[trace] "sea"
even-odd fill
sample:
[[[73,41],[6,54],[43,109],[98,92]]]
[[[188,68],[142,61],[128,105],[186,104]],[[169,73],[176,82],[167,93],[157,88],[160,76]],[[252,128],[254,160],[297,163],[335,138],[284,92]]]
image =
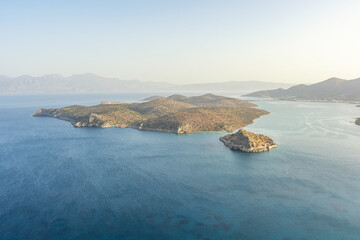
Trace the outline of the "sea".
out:
[[[177,134],[114,128],[75,128],[68,122],[52,118],[32,117],[32,113],[42,107],[61,107],[75,104],[92,105],[104,100],[129,102],[136,101],[155,94],[149,93],[99,95],[93,94],[0,96],[0,240],[46,239],[123,240],[148,239],[154,240],[189,239],[215,240],[219,239],[252,240],[339,239],[360,240],[360,127],[354,124],[355,117],[360,117],[360,108],[353,104],[333,103],[270,101],[258,100],[253,102],[260,108],[271,112],[244,129],[269,136],[279,145],[269,152],[257,153],[245,153],[232,151],[224,146],[218,139],[227,133],[209,133]]]

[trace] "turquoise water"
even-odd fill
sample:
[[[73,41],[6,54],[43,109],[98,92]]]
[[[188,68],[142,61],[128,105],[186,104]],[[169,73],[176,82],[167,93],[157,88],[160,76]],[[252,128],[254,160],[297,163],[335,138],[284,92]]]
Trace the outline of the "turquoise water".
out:
[[[354,118],[360,116],[360,108],[347,104],[312,103],[265,101],[257,102],[261,108],[270,111],[270,115],[264,116],[245,129],[271,136],[280,146],[266,153],[250,154],[230,151],[217,139],[224,134],[214,133],[202,133],[183,135],[123,129],[74,128],[67,122],[50,118],[35,118],[30,115],[40,107],[55,107],[73,104],[94,104],[102,100],[135,100],[148,96],[136,95],[24,96],[0,97],[0,239],[195,239],[360,239],[360,127],[353,124]]]

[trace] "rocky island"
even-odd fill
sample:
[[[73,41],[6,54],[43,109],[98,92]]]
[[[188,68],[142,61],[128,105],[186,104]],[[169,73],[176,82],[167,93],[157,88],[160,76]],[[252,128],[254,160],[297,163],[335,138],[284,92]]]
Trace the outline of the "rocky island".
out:
[[[276,147],[278,147],[277,146],[271,138],[263,135],[261,134],[257,134],[241,129],[239,131],[234,134],[229,134],[223,137],[220,137],[220,140],[228,147],[232,150],[237,150],[250,153],[268,151]]]
[[[177,94],[167,97],[162,97],[156,96],[148,98],[150,100],[143,102],[135,103],[104,102],[95,106],[86,106],[76,105],[60,108],[55,108],[49,109],[41,108],[32,115],[38,117],[52,117],[68,121],[75,127],[94,127],[105,128],[110,127],[129,128],[133,128],[141,130],[146,130],[177,133],[210,132],[232,132],[250,124],[256,119],[263,115],[268,114],[266,110],[257,109],[255,104],[245,101],[239,99],[207,94],[200,96],[189,97]]]

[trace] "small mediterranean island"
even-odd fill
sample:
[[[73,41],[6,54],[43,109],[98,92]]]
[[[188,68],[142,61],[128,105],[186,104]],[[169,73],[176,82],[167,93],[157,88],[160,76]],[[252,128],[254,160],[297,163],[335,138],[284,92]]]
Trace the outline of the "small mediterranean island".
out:
[[[90,106],[73,105],[68,107],[47,109],[43,108],[36,111],[32,116],[41,117],[51,117],[63,120],[68,121],[75,127],[91,127],[106,128],[110,127],[125,128],[132,128],[142,130],[165,132],[180,134],[184,133],[207,132],[233,132],[250,124],[256,119],[263,115],[270,114],[267,111],[260,109],[253,103],[235,98],[225,97],[212,94],[207,94],[200,96],[189,97],[177,94],[166,97],[155,96],[147,98],[142,102],[132,103],[125,103],[105,101],[98,105]],[[247,143],[245,139],[233,143],[234,145],[244,144],[244,147],[230,147],[231,145],[225,143],[226,138],[230,142],[236,137],[230,137],[232,134],[220,138],[225,144],[232,149],[247,152],[263,151],[260,145],[269,146],[265,149],[270,150],[274,144],[271,139],[262,135],[256,135],[260,137],[254,138],[256,134],[241,130],[233,135],[237,137],[240,133],[248,135],[252,134]]]
[[[251,153],[268,151],[276,147],[278,147],[277,146],[273,140],[269,137],[261,134],[257,134],[241,129],[239,131],[234,134],[229,134],[223,137],[220,137],[220,140],[228,147],[232,150],[238,150],[243,152],[247,152]]]

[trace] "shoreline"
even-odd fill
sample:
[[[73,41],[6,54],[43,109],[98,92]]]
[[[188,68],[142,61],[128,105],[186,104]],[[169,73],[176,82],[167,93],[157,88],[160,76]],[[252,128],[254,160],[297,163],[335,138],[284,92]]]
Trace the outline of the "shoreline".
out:
[[[248,99],[241,97],[243,100],[252,101],[280,101],[297,102],[303,102],[320,103],[335,103],[352,104],[360,104],[360,101],[349,101],[327,100],[313,100],[299,99],[293,100],[295,99],[282,99],[270,98],[254,97],[252,97],[256,99],[249,98],[251,99]],[[356,107],[359,107],[360,105],[359,106]]]

